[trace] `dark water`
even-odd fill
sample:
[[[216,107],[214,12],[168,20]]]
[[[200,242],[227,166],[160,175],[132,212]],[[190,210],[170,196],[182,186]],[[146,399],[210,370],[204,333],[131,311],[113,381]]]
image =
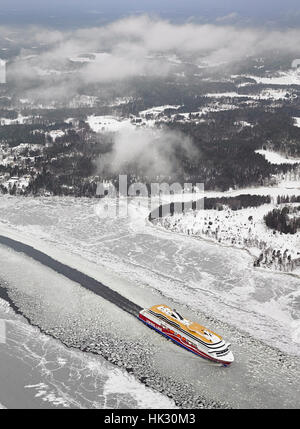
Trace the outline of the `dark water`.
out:
[[[19,253],[23,253],[37,261],[61,274],[99,296],[116,305],[123,310],[137,317],[142,308],[141,307],[106,286],[98,281],[68,266],[57,261],[44,253],[37,250],[30,246],[3,236],[0,236],[0,243],[11,248]],[[6,291],[0,289],[0,296],[11,303]]]

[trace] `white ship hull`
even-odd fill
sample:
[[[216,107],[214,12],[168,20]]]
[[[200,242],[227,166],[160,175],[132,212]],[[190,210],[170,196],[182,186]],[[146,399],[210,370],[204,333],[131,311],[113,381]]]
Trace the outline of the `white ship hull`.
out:
[[[139,317],[141,321],[142,321],[151,328],[170,339],[177,344],[191,352],[206,359],[225,365],[229,365],[234,361],[234,357],[231,351],[229,350],[230,344],[226,343],[221,339],[217,342],[213,344],[206,344],[194,335],[188,330],[183,329],[179,324],[174,323],[160,315],[153,314],[153,311],[144,309],[140,312]]]

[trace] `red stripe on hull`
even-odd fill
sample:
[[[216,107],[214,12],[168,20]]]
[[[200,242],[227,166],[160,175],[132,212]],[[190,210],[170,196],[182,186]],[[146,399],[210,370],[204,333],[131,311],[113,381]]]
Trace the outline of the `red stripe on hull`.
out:
[[[175,341],[181,345],[185,348],[201,357],[205,358],[217,363],[221,363],[226,365],[230,365],[231,363],[232,362],[227,362],[215,359],[201,351],[196,347],[189,344],[188,344],[187,340],[178,334],[175,334],[175,332],[167,328],[163,328],[158,324],[142,315],[139,315],[139,318],[145,323],[149,326],[159,331],[164,335]]]

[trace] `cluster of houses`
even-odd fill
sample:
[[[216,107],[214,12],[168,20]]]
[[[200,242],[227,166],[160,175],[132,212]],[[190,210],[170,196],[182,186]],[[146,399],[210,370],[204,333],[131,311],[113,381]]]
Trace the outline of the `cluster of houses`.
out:
[[[4,171],[0,176],[0,185],[8,191],[6,192],[10,192],[14,189],[18,193],[24,192],[28,187],[38,172],[36,165],[37,156],[29,156],[28,152],[32,151],[39,152],[42,150],[42,146],[35,144],[27,144],[23,143],[15,147],[11,147],[6,144],[0,144],[0,168],[2,165]],[[21,176],[11,175],[11,171],[16,167],[26,170],[27,174]]]
[[[25,191],[33,180],[33,177],[30,175],[25,175],[20,177],[14,176],[16,177],[9,177],[9,173],[7,173],[3,175],[0,175],[0,184],[9,192],[11,192],[14,188],[16,192],[17,193],[21,193]]]

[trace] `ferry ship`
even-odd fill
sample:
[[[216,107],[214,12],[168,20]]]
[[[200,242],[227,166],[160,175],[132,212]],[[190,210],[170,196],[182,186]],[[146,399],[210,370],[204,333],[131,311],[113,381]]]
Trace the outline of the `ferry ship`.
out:
[[[225,342],[222,337],[197,323],[188,320],[183,317],[176,311],[165,305],[156,305],[148,309],[143,309],[139,314],[140,320],[153,329],[157,331],[182,347],[197,355],[215,362],[220,363],[226,366],[230,365],[234,361],[234,357],[230,349],[230,344]]]

